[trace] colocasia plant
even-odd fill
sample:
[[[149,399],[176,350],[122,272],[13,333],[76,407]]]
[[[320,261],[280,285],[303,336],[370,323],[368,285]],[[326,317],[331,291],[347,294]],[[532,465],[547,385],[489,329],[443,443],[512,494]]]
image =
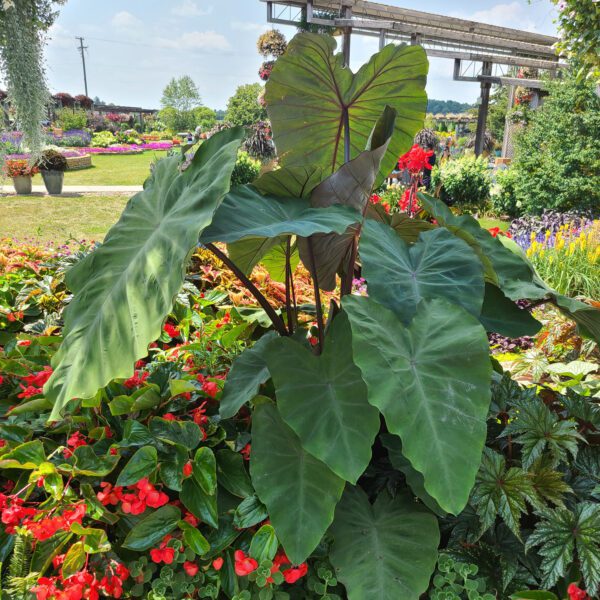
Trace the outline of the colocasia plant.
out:
[[[209,422],[220,432],[205,440],[192,419],[151,418],[143,428],[127,424],[122,435],[139,446],[116,481],[105,486],[90,507],[100,515],[109,504],[133,516],[119,520],[119,530],[129,530],[121,547],[128,557],[152,548],[152,562],[162,565],[159,592],[177,583],[169,562],[186,562],[198,554],[207,562],[199,576],[193,564],[183,569],[204,581],[204,597],[272,598],[271,585],[290,585],[307,575],[311,592],[292,597],[417,600],[428,588],[438,560],[441,520],[470,511],[483,524],[473,535],[473,545],[500,515],[514,537],[521,534],[515,521],[532,505],[541,515],[526,547],[561,568],[542,563],[542,583],[552,587],[560,577],[580,577],[565,566],[583,558],[580,584],[593,596],[600,580],[593,556],[596,547],[569,527],[584,524],[595,537],[597,512],[589,503],[566,507],[524,487],[522,495],[506,504],[500,480],[517,476],[491,448],[484,453],[490,412],[510,423],[496,445],[526,451],[518,475],[533,489],[533,472],[571,461],[580,436],[568,417],[528,412],[526,402],[503,413],[492,405],[491,384],[498,364],[490,359],[487,332],[513,337],[535,334],[541,325],[514,301],[553,303],[575,321],[583,334],[600,339],[600,311],[548,289],[510,238],[493,236],[469,216],[457,216],[436,199],[420,193],[418,201],[432,220],[368,210],[369,199],[424,124],[427,60],[422,47],[388,45],[354,75],[343,63],[330,36],[298,34],[275,65],[265,90],[280,167],[247,184],[230,189],[231,173],[245,132],[239,128],[224,130],[201,144],[186,170],[176,155],[159,161],[143,191],[133,197],[103,243],[67,272],[66,283],[74,295],[64,312],[64,336],[44,389],[55,428],[77,420],[81,405],[102,412],[109,382],[134,378],[134,366],[159,336],[184,281],[184,267],[198,244],[215,254],[248,288],[260,307],[261,337],[235,359],[225,381],[217,415]],[[96,450],[70,441],[72,473],[105,472],[120,457],[106,454],[107,442]],[[261,293],[248,274],[261,262],[285,286],[278,306]],[[313,277],[315,304],[303,307],[297,301],[294,267],[300,259]],[[85,552],[96,552],[105,540],[91,530],[80,547],[68,551],[63,572],[82,567]],[[247,526],[264,522],[247,545],[209,563],[240,535],[231,525],[231,511]],[[231,473],[237,428],[250,424],[249,479],[242,461]],[[111,398],[125,414],[139,414],[152,397],[143,395]],[[16,467],[32,458],[19,445],[2,462]],[[464,592],[486,595],[483,583],[464,574]],[[140,562],[130,572],[139,586],[151,577]],[[183,518],[179,501],[165,501],[163,483],[192,514]],[[352,281],[361,276],[367,284],[364,295],[351,294]],[[543,419],[556,437],[528,431]],[[62,532],[73,513],[58,512]],[[321,294],[338,290],[326,307]],[[198,519],[213,533],[198,534]],[[553,540],[569,547],[557,555]],[[548,465],[536,463],[548,449]],[[216,459],[208,444],[220,445]]]

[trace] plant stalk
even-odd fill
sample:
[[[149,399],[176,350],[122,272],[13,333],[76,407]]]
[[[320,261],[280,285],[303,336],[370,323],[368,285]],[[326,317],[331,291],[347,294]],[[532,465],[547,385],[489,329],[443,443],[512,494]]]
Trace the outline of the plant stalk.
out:
[[[308,236],[307,240],[309,252],[314,290],[316,311],[318,332],[319,344],[319,354],[323,352],[324,348],[324,325],[318,278],[316,272],[316,265],[312,243],[312,239]]]
[[[273,325],[280,335],[284,336],[288,336],[288,332],[286,328],[285,324],[281,318],[265,297],[252,282],[229,258],[229,257],[212,243],[209,243],[204,246],[208,249],[233,271],[233,272],[253,295],[269,317]]]
[[[294,321],[291,300],[291,288],[293,284],[291,269],[291,236],[288,236],[286,246],[285,278],[286,309],[288,330],[290,335],[292,335],[294,331]]]

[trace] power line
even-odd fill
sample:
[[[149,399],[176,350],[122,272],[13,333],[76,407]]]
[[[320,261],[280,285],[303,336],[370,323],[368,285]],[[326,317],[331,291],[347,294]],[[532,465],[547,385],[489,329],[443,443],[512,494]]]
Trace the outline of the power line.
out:
[[[87,79],[85,59],[85,51],[88,47],[83,45],[84,37],[77,37],[74,39],[78,39],[80,43],[78,49],[81,55],[82,61],[84,81],[85,93],[86,96],[89,96],[88,91]]]

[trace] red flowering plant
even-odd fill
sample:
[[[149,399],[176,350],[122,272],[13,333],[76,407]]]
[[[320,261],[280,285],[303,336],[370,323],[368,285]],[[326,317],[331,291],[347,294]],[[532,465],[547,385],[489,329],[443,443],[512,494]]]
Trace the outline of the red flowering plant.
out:
[[[422,183],[422,179],[423,171],[433,169],[428,159],[434,154],[433,150],[426,151],[418,145],[414,144],[411,149],[400,157],[398,161],[398,168],[402,170],[407,170],[410,175],[411,182],[409,186],[404,192],[402,199],[399,204],[400,211],[408,214],[412,217],[419,211],[419,203],[417,195],[418,190]]]
[[[6,177],[31,177],[37,174],[39,170],[37,166],[33,165],[26,159],[6,159],[3,170]]]

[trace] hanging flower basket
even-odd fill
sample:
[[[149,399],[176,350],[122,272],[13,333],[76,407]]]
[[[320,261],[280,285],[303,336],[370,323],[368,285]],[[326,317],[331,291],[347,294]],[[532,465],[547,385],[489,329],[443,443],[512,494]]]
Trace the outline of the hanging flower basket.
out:
[[[258,38],[257,45],[258,52],[264,57],[273,56],[278,57],[285,53],[287,46],[287,42],[284,35],[279,31],[274,29],[264,33]]]
[[[266,81],[268,80],[270,76],[275,63],[275,61],[266,61],[262,63],[262,64],[258,72],[258,74],[261,80]]]

